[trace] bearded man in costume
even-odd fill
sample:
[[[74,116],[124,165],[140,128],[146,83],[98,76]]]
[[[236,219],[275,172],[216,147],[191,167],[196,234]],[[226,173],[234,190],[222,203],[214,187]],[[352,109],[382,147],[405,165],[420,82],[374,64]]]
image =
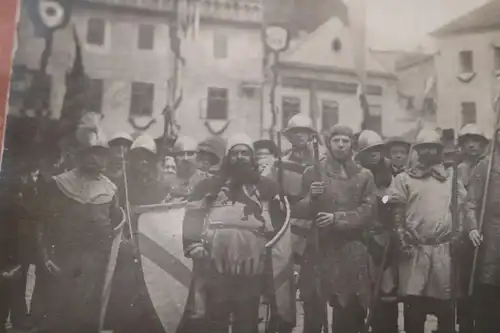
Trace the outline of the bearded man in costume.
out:
[[[252,140],[246,134],[236,134],[228,140],[226,160],[222,167],[219,177],[204,180],[196,186],[190,197],[184,221],[183,239],[185,255],[193,260],[195,266],[204,266],[204,276],[206,296],[206,311],[203,330],[212,333],[224,333],[228,331],[231,314],[233,319],[231,331],[241,333],[257,333],[259,304],[264,286],[264,266],[265,244],[281,227],[283,217],[278,196],[278,186],[274,181],[259,174],[253,150]]]

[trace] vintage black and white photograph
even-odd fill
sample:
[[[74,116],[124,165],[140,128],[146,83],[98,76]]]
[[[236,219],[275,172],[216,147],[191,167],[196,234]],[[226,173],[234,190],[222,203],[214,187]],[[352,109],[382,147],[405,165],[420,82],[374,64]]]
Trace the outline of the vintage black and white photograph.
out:
[[[4,115],[0,181],[0,333],[500,333],[500,0],[8,0],[16,3],[12,51],[0,47],[0,61],[7,65],[8,96]],[[7,22],[0,22],[1,39],[6,39]]]

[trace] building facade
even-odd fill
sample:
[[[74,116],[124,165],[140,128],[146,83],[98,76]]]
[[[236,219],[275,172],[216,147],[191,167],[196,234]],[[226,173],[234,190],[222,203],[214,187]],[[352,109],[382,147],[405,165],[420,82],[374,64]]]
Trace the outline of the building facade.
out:
[[[50,106],[54,117],[59,117],[65,90],[65,74],[71,69],[75,52],[72,28],[75,27],[83,47],[83,62],[87,76],[91,79],[90,92],[92,98],[89,108],[104,115],[103,126],[108,134],[118,131],[135,132],[140,128],[147,127],[147,132],[156,137],[163,133],[163,111],[167,103],[167,87],[172,75],[169,26],[172,20],[172,0],[77,0],[74,5],[70,26],[56,32],[47,70],[51,77]],[[261,6],[259,2],[251,0],[231,1],[205,1],[200,2],[196,14],[199,18],[199,24],[195,24],[182,42],[182,54],[184,61],[181,73],[183,98],[177,113],[177,121],[180,126],[180,134],[202,139],[214,132],[222,132],[226,135],[243,130],[258,138],[260,127],[260,79],[262,75]],[[21,13],[18,31],[18,46],[15,56],[15,70],[31,73],[39,67],[40,56],[44,46],[44,39],[38,36],[26,12],[24,8]],[[22,80],[13,83],[14,91],[11,100],[10,113],[15,115],[21,105],[23,86]]]
[[[276,90],[277,128],[284,128],[288,120],[296,113],[300,113],[310,116],[314,121],[316,128],[321,131],[329,128],[336,123],[348,124],[355,130],[359,132],[363,116],[358,93],[358,82],[356,67],[354,62],[353,41],[351,32],[339,19],[334,17],[327,21],[315,31],[292,44],[290,48],[281,57],[279,64],[275,67],[279,77],[279,85]],[[402,129],[395,125],[402,111],[397,102],[397,78],[395,73],[385,68],[367,50],[366,57],[366,67],[368,75],[366,90],[370,113],[367,120],[367,127],[387,136],[398,135]],[[270,106],[269,84],[264,93],[264,131],[269,128],[272,121]]]
[[[500,26],[497,21],[500,14],[500,1],[496,0],[487,3],[464,16],[458,18],[432,33],[437,40],[438,52],[436,56],[437,84],[438,95],[437,122],[441,127],[455,128],[457,130],[469,123],[477,123],[486,133],[492,133],[495,118],[493,102],[500,91],[500,85],[498,79],[500,75]]]

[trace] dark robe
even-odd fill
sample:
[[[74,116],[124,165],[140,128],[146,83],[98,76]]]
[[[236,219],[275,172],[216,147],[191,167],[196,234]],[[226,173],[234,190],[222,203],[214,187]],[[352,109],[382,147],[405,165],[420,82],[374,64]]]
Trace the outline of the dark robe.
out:
[[[114,228],[122,219],[115,197],[116,188],[106,177],[90,182],[80,179],[72,172],[67,173],[69,182],[53,180],[41,188],[39,205],[37,210],[39,231],[39,248],[41,261],[37,271],[37,279],[32,302],[32,311],[36,326],[41,332],[60,333],[82,332],[89,333],[98,332],[103,286],[111,248],[114,237]],[[52,260],[60,269],[59,274],[50,274],[43,263],[47,260]],[[79,198],[79,190],[84,194]]]

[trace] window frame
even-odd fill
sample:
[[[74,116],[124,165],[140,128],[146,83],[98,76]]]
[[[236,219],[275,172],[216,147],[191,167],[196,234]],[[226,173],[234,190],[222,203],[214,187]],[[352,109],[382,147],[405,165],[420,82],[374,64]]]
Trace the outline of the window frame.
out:
[[[155,25],[147,23],[140,23],[137,28],[137,43],[136,45],[138,50],[145,51],[150,51],[155,49],[155,35],[156,29]],[[145,42],[147,45],[141,45],[141,44],[141,39],[143,43],[144,44]],[[147,42],[151,42],[149,44],[144,41],[145,38]],[[148,38],[147,39],[143,33],[145,33]],[[147,34],[151,34],[150,36]],[[140,37],[143,36],[143,38]]]
[[[494,46],[493,49],[493,70],[498,73],[499,71],[500,73],[500,46]]]
[[[211,86],[207,88],[207,93],[206,116],[205,114],[207,120],[227,120],[229,116],[229,89],[221,87]],[[217,111],[221,109],[223,111]]]
[[[459,53],[459,59],[460,73],[470,73],[474,72],[474,54],[472,50],[461,50]]]
[[[130,99],[129,114],[130,117],[145,117],[152,116],[154,113],[155,83],[135,81],[131,83]],[[150,110],[147,112],[143,112],[144,109],[144,105],[148,106]],[[143,99],[150,101],[145,104]],[[150,92],[151,96],[143,96],[149,94]],[[141,107],[143,108],[140,112],[138,111]],[[143,104],[141,105],[135,105],[137,104]],[[139,98],[139,100],[135,99]]]
[[[85,40],[87,46],[94,48],[104,48],[107,46],[108,36],[108,24],[106,20],[106,19],[99,17],[89,17],[87,21]],[[102,44],[97,44],[93,42],[89,41],[90,31],[91,27],[91,23],[93,20],[97,20],[102,21],[103,25],[102,34]]]
[[[475,102],[471,101],[464,101],[466,102],[461,102],[461,121],[462,127],[468,124],[476,124],[477,122],[477,106]],[[467,114],[465,113],[472,111],[473,111],[473,115],[471,118],[471,114]],[[467,108],[471,106],[473,107],[471,108]],[[472,121],[470,120],[473,119]]]

